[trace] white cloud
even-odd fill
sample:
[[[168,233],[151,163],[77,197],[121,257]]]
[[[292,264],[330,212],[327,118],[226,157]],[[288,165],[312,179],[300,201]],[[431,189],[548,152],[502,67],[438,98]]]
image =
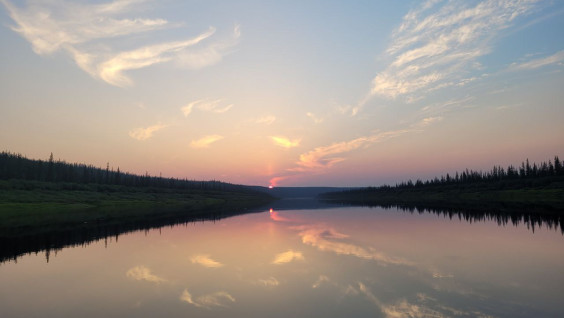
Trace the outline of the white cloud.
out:
[[[159,124],[154,125],[144,128],[137,128],[130,131],[129,130],[129,135],[130,137],[141,141],[146,140],[152,137],[154,133],[164,128],[168,127],[168,125],[166,125],[158,123]]]
[[[307,112],[306,115],[313,120],[315,124],[318,124],[323,122],[324,120],[324,118],[316,116],[316,115],[310,112]]]
[[[198,69],[215,64],[221,61],[225,55],[229,53],[231,48],[237,44],[241,34],[239,25],[235,25],[232,36],[229,40],[219,41],[209,45],[206,47],[194,50],[187,50],[178,55],[178,59],[177,61],[179,65],[192,69]]]
[[[276,117],[271,115],[267,115],[269,116],[260,117],[255,119],[254,122],[258,124],[262,124],[269,125],[273,123],[276,119]]]
[[[191,147],[196,148],[206,148],[210,146],[211,144],[224,138],[223,136],[219,135],[209,135],[193,141],[191,143]]]
[[[192,263],[201,265],[205,267],[212,268],[218,268],[223,266],[225,265],[215,260],[211,259],[209,255],[196,255],[191,258]]]
[[[370,136],[360,137],[349,141],[345,141],[331,144],[332,145],[318,147],[308,152],[301,154],[297,163],[299,168],[290,170],[299,171],[306,171],[303,169],[314,169],[330,167],[337,163],[345,160],[342,154],[350,152],[356,149],[406,134],[412,130],[400,130],[378,133]]]
[[[210,112],[221,114],[226,112],[230,110],[235,104],[230,104],[222,106],[221,107],[221,103],[225,100],[221,99],[216,99],[212,100],[208,99],[201,99],[189,103],[181,108],[181,110],[185,117],[187,117],[191,114],[194,109],[197,109],[201,111]]]
[[[216,32],[213,27],[199,35],[185,40],[165,42],[158,44],[140,43],[136,49],[123,49],[118,42],[109,40],[119,37],[130,37],[137,42],[148,37],[133,38],[132,35],[181,26],[181,24],[173,24],[164,19],[130,18],[123,18],[124,15],[131,15],[143,7],[138,5],[144,0],[121,0],[100,4],[87,4],[56,0],[40,2],[33,2],[24,7],[16,6],[6,0],[1,0],[15,24],[12,29],[31,43],[34,52],[41,55],[52,54],[59,51],[66,52],[80,68],[92,76],[119,87],[131,86],[134,82],[123,72],[147,67],[155,64],[174,61],[179,65],[189,68],[199,68],[214,64],[220,61],[224,55],[229,53],[229,49],[237,44],[240,33],[240,26],[235,26],[232,35],[226,40],[216,40],[204,46],[196,46],[201,42],[211,37]]]
[[[277,265],[289,263],[296,260],[304,260],[304,255],[300,252],[295,251],[291,250],[281,253],[277,254],[272,262],[272,264],[276,264]]]
[[[216,30],[212,28],[194,38],[185,41],[169,42],[150,46],[146,46],[130,51],[122,52],[109,59],[104,61],[97,65],[97,73],[100,78],[110,84],[121,87],[131,86],[133,82],[128,77],[123,74],[124,71],[138,69],[159,63],[167,62],[175,58],[177,54],[185,49],[198,43],[213,35]]]
[[[214,307],[227,307],[227,304],[232,303],[236,301],[234,297],[230,294],[224,291],[221,291],[209,294],[204,295],[194,298],[190,292],[186,288],[181,295],[180,300],[187,303],[198,307],[210,309]]]
[[[328,282],[330,282],[330,279],[325,275],[320,275],[316,282],[314,282],[313,286],[312,284],[312,288],[318,288],[322,284]]]
[[[337,254],[354,256],[359,258],[373,260],[385,265],[389,264],[398,265],[413,265],[412,263],[404,259],[387,255],[381,252],[377,252],[373,248],[365,247],[350,242],[342,241],[349,236],[332,229],[321,225],[309,225],[307,226],[297,227],[301,230],[299,234],[304,244],[310,245],[322,251],[326,251],[333,252]]]
[[[429,1],[404,16],[403,23],[397,28],[392,37],[392,42],[386,52],[393,61],[373,79],[370,94],[392,99],[403,96],[411,100],[418,99],[428,91],[452,85],[463,85],[469,82],[464,76],[476,67],[476,59],[490,52],[493,40],[499,31],[509,26],[518,17],[529,13],[537,0],[514,1],[510,0],[488,0],[477,3],[464,1]]]
[[[303,176],[304,173],[322,173],[336,164],[346,160],[346,154],[356,150],[369,147],[375,144],[383,142],[406,134],[423,132],[429,126],[443,120],[443,116],[428,116],[433,113],[429,109],[421,113],[427,113],[427,116],[403,129],[392,130],[383,132],[377,132],[371,135],[359,137],[351,140],[334,143],[330,145],[317,147],[312,150],[301,154],[298,161],[296,162],[296,166],[286,169],[286,175],[281,175],[273,177],[270,182],[275,185],[282,180]]]
[[[560,64],[561,66],[564,59],[564,50],[556,53],[550,56],[542,58],[534,59],[526,62],[520,63],[515,63],[510,66],[510,69],[517,70],[530,70],[542,67],[553,64]]]
[[[291,148],[299,146],[301,139],[297,139],[291,140],[289,138],[281,136],[270,136],[271,140],[273,141],[275,145],[285,148]]]
[[[131,279],[137,280],[141,280],[154,283],[159,283],[166,282],[166,279],[160,277],[153,274],[152,274],[150,269],[144,266],[137,266],[130,269],[126,272],[126,276]]]
[[[279,285],[281,283],[274,277],[270,277],[266,279],[260,279],[255,283],[258,285],[265,287],[275,287]]]

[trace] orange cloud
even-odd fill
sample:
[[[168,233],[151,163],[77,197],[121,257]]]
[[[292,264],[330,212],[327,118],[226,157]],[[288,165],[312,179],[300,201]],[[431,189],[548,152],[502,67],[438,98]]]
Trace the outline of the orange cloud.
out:
[[[130,137],[141,141],[146,140],[152,137],[154,133],[164,128],[168,127],[168,125],[160,124],[161,123],[154,125],[153,125],[146,128],[139,128],[129,131],[129,135]]]
[[[272,141],[277,145],[286,148],[291,148],[299,146],[301,139],[297,139],[291,140],[285,137],[279,136],[271,136]]]
[[[210,144],[211,144],[224,138],[223,136],[219,135],[210,135],[191,142],[191,147],[196,148],[206,148],[210,146]]]

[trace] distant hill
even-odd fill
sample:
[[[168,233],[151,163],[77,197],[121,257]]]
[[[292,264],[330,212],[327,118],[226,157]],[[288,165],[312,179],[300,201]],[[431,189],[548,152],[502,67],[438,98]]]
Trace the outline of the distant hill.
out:
[[[275,187],[271,189],[264,187],[255,187],[254,189],[260,191],[265,192],[277,198],[283,199],[294,198],[314,198],[323,193],[351,190],[355,188],[339,187]]]

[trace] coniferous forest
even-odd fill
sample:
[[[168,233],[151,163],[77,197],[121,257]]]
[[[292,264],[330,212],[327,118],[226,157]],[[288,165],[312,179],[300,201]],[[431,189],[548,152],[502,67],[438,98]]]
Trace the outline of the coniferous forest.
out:
[[[271,196],[252,187],[216,181],[198,181],[183,179],[155,177],[148,174],[140,175],[122,172],[119,168],[113,170],[108,163],[105,169],[83,164],[73,164],[54,159],[52,153],[46,161],[28,159],[21,155],[2,151],[0,155],[0,241],[9,242],[22,238],[64,231],[88,231],[104,226],[136,227],[140,224],[158,224],[204,218],[215,218],[244,212],[271,201]]]
[[[0,180],[22,180],[48,182],[52,182],[60,184],[67,184],[66,187],[74,188],[78,184],[107,185],[113,185],[131,187],[144,187],[178,189],[193,189],[212,190],[235,191],[248,191],[249,187],[212,180],[213,181],[200,181],[172,178],[166,178],[151,176],[147,173],[144,175],[138,175],[120,171],[120,168],[115,169],[108,163],[105,168],[97,168],[92,165],[72,163],[68,163],[62,160],[55,160],[52,153],[46,161],[29,159],[21,155],[4,151],[0,153]]]
[[[399,183],[393,186],[387,185],[375,187],[360,188],[337,192],[327,193],[320,195],[323,199],[355,204],[394,205],[406,203],[431,203],[452,206],[465,206],[478,203],[482,204],[493,203],[539,205],[547,205],[552,208],[564,209],[564,170],[563,163],[556,155],[554,159],[539,163],[530,163],[528,159],[523,162],[517,167],[511,165],[507,167],[495,166],[490,171],[478,171],[466,169],[453,175],[448,174],[428,180],[411,180]]]

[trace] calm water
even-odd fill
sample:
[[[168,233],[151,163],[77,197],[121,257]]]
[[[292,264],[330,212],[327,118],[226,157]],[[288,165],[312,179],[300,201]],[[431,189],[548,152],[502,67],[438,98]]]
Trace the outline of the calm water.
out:
[[[103,240],[84,246],[63,249],[47,261],[44,253],[28,255],[0,264],[0,317],[245,317],[564,317],[564,237],[559,229],[536,228],[534,232],[523,225],[498,226],[495,221],[469,222],[445,218],[432,214],[412,214],[396,210],[346,207],[334,209],[268,211],[244,215],[213,222],[201,222],[127,234],[107,242]]]

